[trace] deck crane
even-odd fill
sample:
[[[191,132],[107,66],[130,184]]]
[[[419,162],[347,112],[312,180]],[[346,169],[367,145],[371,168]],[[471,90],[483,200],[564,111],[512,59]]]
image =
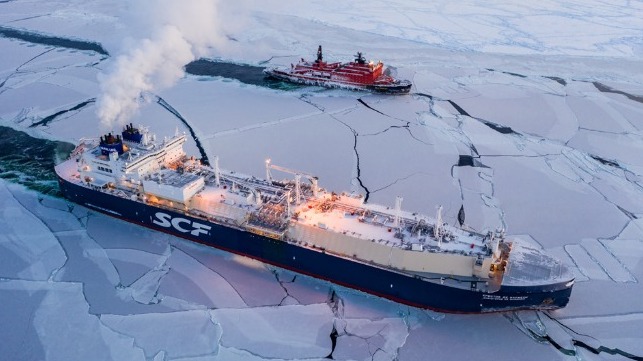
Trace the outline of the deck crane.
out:
[[[311,181],[312,185],[313,196],[317,199],[318,193],[318,177],[307,173],[275,165],[271,163],[271,159],[266,159],[266,178],[269,182],[273,181],[271,173],[271,170],[275,170],[295,175],[295,190],[296,204],[300,204],[301,192],[301,184],[300,186],[302,176],[307,178]]]

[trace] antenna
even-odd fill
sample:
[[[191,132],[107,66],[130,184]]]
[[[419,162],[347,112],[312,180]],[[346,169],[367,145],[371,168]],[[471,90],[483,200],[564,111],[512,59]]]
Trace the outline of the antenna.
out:
[[[265,160],[266,170],[266,180],[271,183],[272,183],[272,179],[270,170],[271,160],[272,159],[268,158]]]
[[[296,196],[296,202],[294,202],[298,205],[300,204],[301,192],[301,176],[300,174],[296,174],[295,176],[296,188],[295,186]]]
[[[220,186],[220,173],[219,162],[219,158],[218,156],[214,156],[214,162],[215,178],[215,182],[217,186]]]
[[[403,199],[402,197],[398,196],[396,197],[395,208],[395,212],[394,227],[397,228],[400,226],[401,206]]]

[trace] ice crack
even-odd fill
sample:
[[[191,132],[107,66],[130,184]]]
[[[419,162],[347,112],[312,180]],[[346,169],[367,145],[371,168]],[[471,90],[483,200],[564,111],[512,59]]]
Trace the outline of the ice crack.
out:
[[[360,158],[359,153],[357,148],[358,140],[359,135],[356,130],[346,124],[346,123],[339,121],[343,124],[349,128],[352,132],[354,136],[354,145],[353,147],[356,159],[356,178],[361,188],[365,191],[365,195],[364,204],[368,201],[370,195],[370,191],[368,189],[364,184],[361,178]]]
[[[285,300],[289,298],[290,298],[300,303],[296,298],[291,295],[290,294],[288,290],[285,286],[284,283],[294,283],[297,277],[297,275],[293,275],[293,278],[289,281],[284,281],[280,279],[279,272],[275,269],[271,269],[271,271],[275,277],[275,278],[282,288],[284,290],[285,294],[281,301],[279,302],[278,306],[280,306],[284,305]]]
[[[54,50],[53,48],[44,51],[41,53],[31,58],[20,65],[16,68],[14,73],[9,74],[0,84],[0,94],[4,93],[5,90],[1,88],[3,88],[7,81],[17,74],[21,74],[22,72],[21,68],[36,59]],[[4,35],[1,33],[2,28],[0,25],[0,36]]]
[[[562,78],[554,76],[542,76],[545,78],[555,81],[560,84],[564,86],[568,85],[567,84],[566,80]]]
[[[337,339],[339,335],[339,334],[334,323],[333,326],[332,330],[330,334],[331,342],[331,351],[329,355],[324,358],[328,359],[334,359],[333,354],[335,350],[337,342]]]
[[[467,116],[471,117],[469,113],[467,112],[461,107],[458,104],[451,100],[447,100],[459,113],[460,115]]]
[[[171,255],[173,250],[173,246],[169,245],[166,251],[162,256],[158,265],[134,281],[131,285],[124,287],[119,283],[118,289],[124,290],[128,290],[131,298],[135,301],[141,304],[151,305],[159,303],[161,300],[158,293],[162,279],[167,275],[171,268],[166,264]]]
[[[643,96],[630,94],[610,87],[601,83],[597,82],[592,82],[592,83],[600,92],[613,93],[623,95],[629,99],[640,103],[643,103]]]
[[[157,103],[171,113],[183,123],[188,129],[191,135],[194,140],[199,151],[201,156],[201,162],[205,165],[210,165],[208,159],[207,154],[198,137],[193,129],[185,118],[174,108],[162,98],[156,95]]]
[[[412,122],[407,121],[405,125],[393,125],[381,131],[374,133],[364,134],[361,136],[374,136],[385,133],[386,132],[392,129],[403,129],[407,131],[411,137],[412,138],[417,141],[426,145],[433,145],[430,143],[428,143],[416,137],[413,133],[410,128],[410,123]]]
[[[70,112],[76,111],[81,109],[90,104],[95,102],[97,98],[91,98],[78,104],[68,109],[64,109],[46,117],[39,121],[31,124],[29,127],[32,128],[39,126],[47,126],[49,122],[54,120],[61,115]]]
[[[401,181],[403,181],[412,177],[419,174],[423,174],[425,172],[415,172],[404,177],[396,179],[396,180],[389,184],[382,187],[376,189],[370,192],[371,193],[375,193],[381,191],[390,187],[396,184]]]
[[[344,302],[342,298],[332,289],[330,288],[328,298],[326,302],[335,316],[335,317],[340,318],[344,318]]]
[[[343,319],[344,315],[344,302],[342,298],[332,289],[330,288],[328,298],[326,302],[330,308],[334,315],[336,319]],[[331,350],[328,356],[324,357],[327,359],[334,359],[333,354],[335,350],[339,334],[337,330],[336,323],[338,322],[334,322],[332,330],[329,336],[331,340]]]
[[[369,109],[370,109],[382,115],[389,117],[388,115],[372,107],[365,102],[362,98],[358,98],[358,102],[362,104]]]
[[[521,135],[512,129],[512,128],[505,126],[483,119],[472,116],[467,112],[460,106],[452,100],[447,100],[459,113],[462,116],[467,116],[477,120],[481,122],[490,128],[502,134],[512,134]]]
[[[386,114],[381,111],[374,108],[365,102],[362,98],[357,98],[358,102],[363,105],[367,108],[374,111],[375,112],[387,117],[393,119],[407,123],[407,127],[410,123],[410,122],[403,119],[399,118]]]
[[[319,111],[324,112],[325,112],[325,108],[324,107],[320,105],[315,103],[308,99],[308,95],[306,94],[304,94],[300,96],[299,99],[300,100],[318,109]]]
[[[576,332],[571,328],[553,317],[549,314],[538,311],[536,312],[515,312],[502,314],[504,317],[521,331],[534,340],[540,342],[548,343],[554,347],[560,352],[567,356],[579,357],[577,347],[583,348],[597,355],[604,353],[612,355],[619,355],[632,360],[643,361],[643,357],[625,351],[618,348],[613,348],[602,345],[596,347],[591,345],[587,342],[579,339],[573,335],[585,337],[584,338],[597,342],[601,341],[594,337]],[[569,340],[554,339],[550,334],[553,331],[547,329],[547,323],[542,320],[541,315],[544,315],[555,324],[548,324],[553,327],[558,326],[562,327],[559,331],[564,335],[557,335],[557,337],[569,337]],[[567,341],[574,348],[567,348],[560,344],[560,341]]]
[[[53,14],[49,13],[45,13],[45,14],[38,15],[25,17],[26,18],[20,18],[9,21],[6,23],[14,23],[22,21],[34,19],[44,17],[49,17]],[[15,0],[2,0],[0,3],[7,3]]]

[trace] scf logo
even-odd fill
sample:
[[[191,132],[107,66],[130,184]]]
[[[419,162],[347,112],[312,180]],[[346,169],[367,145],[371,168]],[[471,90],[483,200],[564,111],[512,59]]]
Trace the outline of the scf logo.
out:
[[[189,233],[195,236],[199,236],[199,234],[208,234],[212,227],[197,222],[193,222],[190,220],[180,217],[172,218],[171,215],[161,212],[157,212],[153,221],[154,224],[167,228],[172,227],[180,232],[185,233]]]

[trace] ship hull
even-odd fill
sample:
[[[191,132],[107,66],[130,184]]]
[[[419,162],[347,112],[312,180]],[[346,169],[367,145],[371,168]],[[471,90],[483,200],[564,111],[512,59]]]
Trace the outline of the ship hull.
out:
[[[374,83],[370,84],[366,84],[334,81],[328,78],[295,74],[294,74],[278,69],[265,69],[264,72],[267,76],[276,79],[304,85],[319,86],[330,88],[339,88],[353,90],[363,90],[380,93],[391,94],[404,94],[409,93],[412,85],[410,82],[401,82],[397,84],[378,84]]]
[[[571,292],[571,283],[565,282],[535,286],[521,286],[503,287],[497,292],[489,293],[472,289],[445,285],[438,280],[430,280],[364,263],[291,243],[254,234],[231,225],[222,225],[199,217],[102,192],[93,190],[59,177],[60,188],[64,196],[71,201],[120,219],[233,253],[245,256],[279,267],[368,293],[410,306],[454,313],[478,313],[522,309],[552,309],[564,307],[568,302]]]

